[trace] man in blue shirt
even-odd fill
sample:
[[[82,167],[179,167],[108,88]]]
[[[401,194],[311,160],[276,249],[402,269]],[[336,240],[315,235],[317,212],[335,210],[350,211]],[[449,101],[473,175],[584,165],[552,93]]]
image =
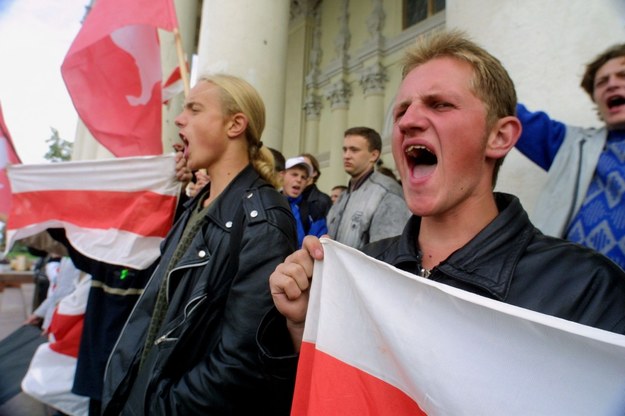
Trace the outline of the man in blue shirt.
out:
[[[296,221],[298,244],[298,248],[301,248],[302,242],[306,235],[312,235],[320,237],[328,232],[326,221],[325,214],[320,212],[318,213],[310,209],[309,201],[303,194],[308,182],[309,177],[313,174],[313,168],[302,155],[286,160],[285,169],[281,173],[283,187],[282,192],[288,200]]]
[[[544,112],[530,112],[520,103],[516,109],[523,126],[523,132],[516,146],[525,155],[548,172],[547,182],[536,204],[532,222],[546,234],[565,238],[597,250],[625,269],[625,43],[609,48],[587,65],[581,84],[597,107],[598,115],[606,125],[600,129],[573,127],[552,119]]]

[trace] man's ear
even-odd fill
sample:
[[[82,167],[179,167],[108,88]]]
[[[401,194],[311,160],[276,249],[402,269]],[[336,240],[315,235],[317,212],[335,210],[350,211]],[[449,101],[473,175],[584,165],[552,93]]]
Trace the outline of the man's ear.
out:
[[[503,157],[514,147],[520,136],[522,131],[522,127],[518,118],[513,116],[508,116],[498,120],[493,127],[489,135],[486,150],[486,156],[495,159],[499,159]]]
[[[377,150],[373,150],[371,154],[372,156],[370,161],[375,165],[375,163],[379,160],[380,156],[380,151],[376,149]]]
[[[246,116],[242,113],[237,113],[232,116],[228,122],[227,131],[229,138],[235,138],[245,134],[246,129],[248,124],[248,120]]]

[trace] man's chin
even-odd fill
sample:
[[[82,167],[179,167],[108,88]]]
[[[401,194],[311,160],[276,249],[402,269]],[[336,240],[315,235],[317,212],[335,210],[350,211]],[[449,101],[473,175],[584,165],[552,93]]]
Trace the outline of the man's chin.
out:
[[[607,123],[606,124],[607,129],[612,131],[619,130],[625,130],[625,120],[618,120],[620,121],[616,121]]]

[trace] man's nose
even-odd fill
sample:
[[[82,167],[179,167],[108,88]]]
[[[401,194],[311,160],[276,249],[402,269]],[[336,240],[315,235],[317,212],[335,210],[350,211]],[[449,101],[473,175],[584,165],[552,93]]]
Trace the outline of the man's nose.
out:
[[[183,122],[183,118],[182,113],[177,116],[176,117],[174,121],[175,125],[179,128],[183,127],[184,123]]]
[[[426,130],[428,122],[422,107],[416,104],[413,104],[407,108],[405,112],[399,121],[398,126],[401,131],[404,132],[411,130]]]

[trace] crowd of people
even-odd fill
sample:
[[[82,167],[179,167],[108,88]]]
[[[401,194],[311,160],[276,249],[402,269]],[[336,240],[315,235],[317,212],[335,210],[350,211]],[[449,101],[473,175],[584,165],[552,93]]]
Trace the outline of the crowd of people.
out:
[[[90,261],[74,251],[58,230],[51,235],[68,246],[74,265],[92,276],[93,284],[86,315],[75,392],[91,398],[90,415],[186,414],[289,414],[314,262],[323,259],[322,235],[336,240],[405,271],[495,300],[625,335],[625,186],[625,71],[625,44],[609,48],[588,65],[581,84],[597,107],[604,129],[590,129],[568,126],[518,104],[514,83],[500,61],[460,32],[448,31],[424,38],[406,52],[400,84],[393,109],[392,153],[399,180],[381,164],[382,141],[379,132],[363,125],[346,129],[343,139],[343,166],[349,182],[332,188],[329,196],[316,186],[321,173],[318,160],[310,152],[286,157],[261,142],[265,119],[264,103],[255,88],[240,78],[223,74],[202,77],[190,92],[176,121],[184,145],[177,149],[177,177],[188,184],[176,221],[161,246],[161,257],[148,270],[134,271]],[[548,172],[547,185],[536,206],[534,225],[516,196],[493,191],[502,161],[514,146]],[[110,289],[123,296],[124,307],[109,315],[108,333],[88,322],[115,308],[103,294]],[[28,323],[41,323],[34,315]]]

